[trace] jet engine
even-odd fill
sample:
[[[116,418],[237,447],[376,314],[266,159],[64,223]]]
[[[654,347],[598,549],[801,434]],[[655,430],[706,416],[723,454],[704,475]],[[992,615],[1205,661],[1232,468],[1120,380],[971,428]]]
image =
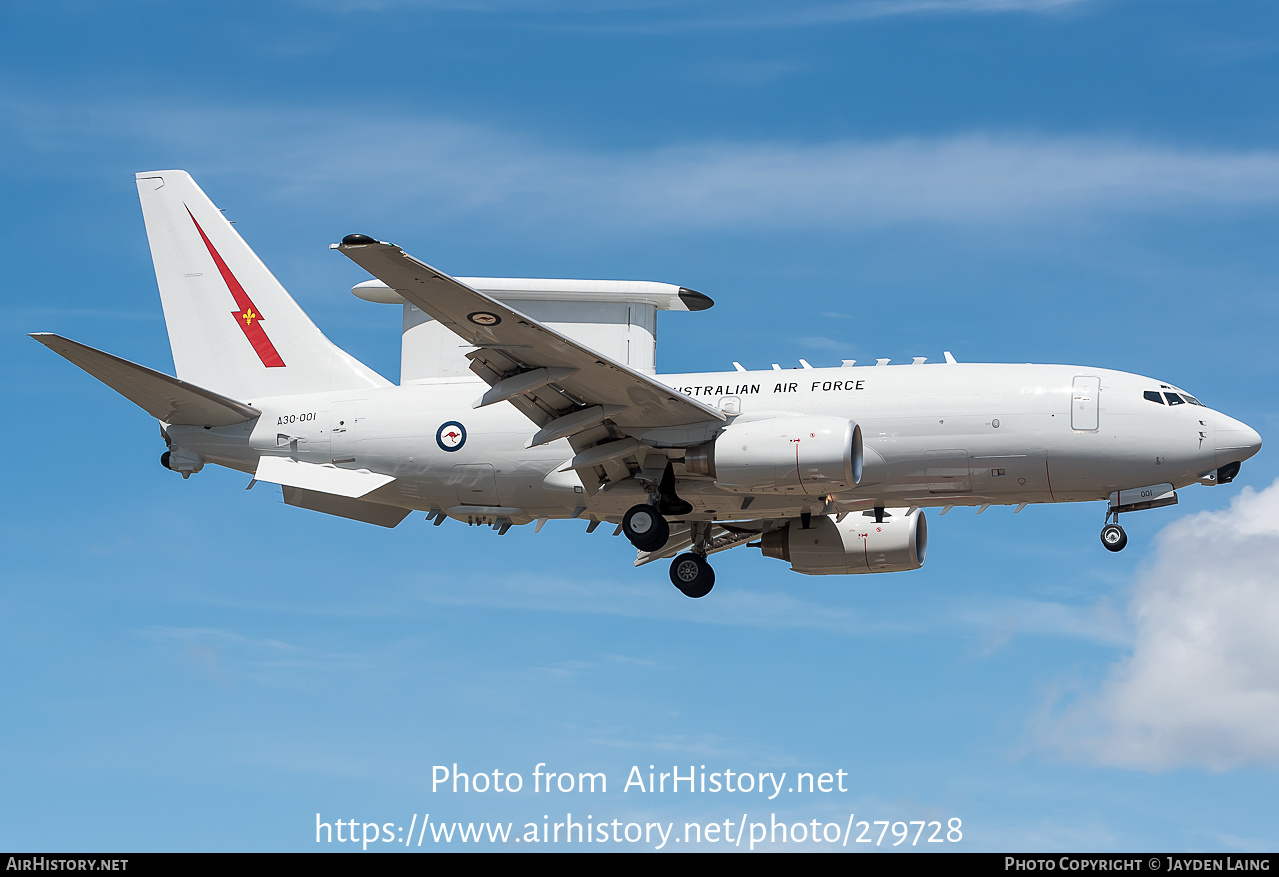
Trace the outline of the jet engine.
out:
[[[861,429],[853,420],[831,416],[786,416],[731,424],[715,440],[688,449],[684,462],[689,474],[713,477],[719,487],[736,492],[822,495],[853,489],[861,479],[863,452]]]
[[[171,445],[171,449],[161,455],[160,462],[164,468],[180,473],[185,480],[193,473],[198,472],[203,468],[204,462],[202,457],[194,452],[176,445]]]
[[[790,562],[792,571],[812,575],[873,573],[915,570],[924,564],[927,545],[926,517],[919,510],[889,509],[879,523],[873,515],[851,514],[838,523],[832,516],[813,516],[808,529],[803,529],[800,521],[794,520],[784,527],[764,534],[761,543],[762,554]]]

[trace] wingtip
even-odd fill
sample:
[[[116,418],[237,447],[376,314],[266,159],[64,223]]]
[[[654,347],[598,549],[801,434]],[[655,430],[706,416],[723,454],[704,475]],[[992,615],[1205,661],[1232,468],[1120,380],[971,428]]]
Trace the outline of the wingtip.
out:
[[[699,311],[709,309],[714,305],[714,301],[709,296],[691,289],[681,287],[678,292],[679,298],[682,300],[689,311]]]

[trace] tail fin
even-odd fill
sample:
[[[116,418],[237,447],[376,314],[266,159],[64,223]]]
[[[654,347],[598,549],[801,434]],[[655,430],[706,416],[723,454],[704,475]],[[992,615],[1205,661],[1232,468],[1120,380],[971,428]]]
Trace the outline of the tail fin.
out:
[[[280,395],[388,386],[389,382],[336,346],[323,335],[186,172],[171,170],[139,173],[136,178],[177,375],[183,380],[240,400]]]

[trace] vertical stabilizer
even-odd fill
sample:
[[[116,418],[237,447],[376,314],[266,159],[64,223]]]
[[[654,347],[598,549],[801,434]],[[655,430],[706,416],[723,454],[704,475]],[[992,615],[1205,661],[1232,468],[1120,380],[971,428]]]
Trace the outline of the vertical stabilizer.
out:
[[[323,335],[186,172],[173,170],[138,173],[136,179],[178,378],[239,400],[336,390],[388,386],[389,382],[336,346]]]

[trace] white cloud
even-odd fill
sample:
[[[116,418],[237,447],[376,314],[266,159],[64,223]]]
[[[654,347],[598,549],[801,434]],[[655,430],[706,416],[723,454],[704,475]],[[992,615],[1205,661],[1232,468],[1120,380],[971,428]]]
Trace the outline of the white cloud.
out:
[[[64,174],[67,161],[105,163],[116,174],[121,154],[168,155],[202,179],[212,173],[304,208],[359,209],[391,220],[456,224],[459,220],[553,230],[562,235],[732,229],[853,229],[923,222],[963,228],[1053,225],[1111,215],[1203,216],[1206,211],[1273,210],[1279,205],[1279,150],[1200,149],[1101,137],[1051,137],[997,133],[975,133],[873,140],[688,142],[637,148],[587,149],[492,126],[434,119],[371,115],[351,108],[195,107],[173,112],[126,105],[54,109],[43,103],[18,103],[0,100],[0,126],[10,130],[34,158],[23,173]]]
[[[398,12],[409,9],[500,17],[500,24],[531,22],[544,27],[579,27],[657,33],[691,29],[809,27],[905,16],[989,15],[1017,13],[1048,14],[1096,2],[1092,0],[839,0],[835,2],[778,3],[773,0],[700,0],[696,3],[673,0],[628,0],[604,4],[583,2],[579,0],[302,0],[306,5],[341,13]]]
[[[680,17],[649,24],[646,29],[655,31],[673,29],[679,26],[690,28],[713,28],[796,27],[825,26],[904,16],[930,16],[987,15],[1017,13],[1054,13],[1093,2],[1093,0],[848,0],[843,2],[778,4],[780,8],[769,8],[771,4],[706,4],[685,7],[685,14]]]
[[[800,349],[811,350],[848,351],[852,346],[851,342],[838,340],[822,336],[805,336],[794,339],[796,344]]]
[[[1208,207],[1273,207],[1279,203],[1279,152],[1244,153],[1195,151],[1092,139],[1057,140],[978,135],[874,142],[693,144],[633,151],[590,152],[530,142],[505,132],[447,124],[388,122],[360,126],[360,135],[318,123],[294,126],[288,123],[258,134],[271,139],[275,161],[259,168],[281,192],[346,190],[347,195],[404,207],[418,204],[436,213],[495,213],[523,224],[604,223],[615,229],[870,227],[916,222],[971,225],[1026,221],[1058,222],[1072,214],[1167,212]]]
[[[448,123],[382,121],[349,127],[287,117],[280,123],[232,119],[223,129],[244,129],[244,137],[206,138],[201,119],[191,119],[175,145],[228,170],[254,168],[280,193],[323,192],[393,207],[417,208],[441,219],[455,214],[492,215],[524,225],[603,225],[616,230],[873,227],[917,222],[969,226],[1031,221],[1052,222],[1100,213],[1172,213],[1209,208],[1272,208],[1279,204],[1279,152],[1198,151],[1098,139],[1052,139],[988,135],[819,143],[699,143],[634,150],[592,151],[536,142],[509,132]],[[277,157],[265,163],[211,155],[203,144],[237,142],[269,146],[260,153]],[[160,140],[175,139],[170,129],[157,124],[151,133]]]
[[[1244,490],[1226,511],[1201,513],[1183,518],[1165,528],[1156,541],[1153,562],[1139,575],[1129,611],[1137,632],[1131,654],[1115,665],[1106,681],[1040,723],[1045,742],[1076,757],[1103,764],[1157,770],[1189,765],[1221,770],[1251,763],[1279,764],[1279,603],[1279,483],[1260,491]]]
[[[980,632],[982,643],[981,654],[992,654],[1008,643],[1014,636],[1029,635],[1089,640],[1109,646],[1125,646],[1131,642],[1131,630],[1126,621],[1109,602],[1104,600],[1090,606],[1074,606],[1064,603],[1019,599],[1003,599],[996,603],[955,611],[955,620],[971,625]]]
[[[512,574],[495,581],[487,577],[474,581],[456,578],[433,578],[411,585],[414,596],[426,603],[669,619],[708,624],[776,629],[813,629],[839,634],[881,632],[909,632],[921,629],[917,617],[908,621],[890,620],[796,596],[799,578],[779,562],[769,561],[778,576],[784,576],[785,587],[775,591],[753,591],[724,587],[702,601],[689,600],[677,594],[670,585],[654,587],[651,580],[623,582],[573,579],[527,574]]]
[[[157,626],[137,632],[139,636],[163,647],[175,647],[178,653],[201,674],[225,685],[231,685],[240,676],[270,684],[295,684],[299,679],[314,678],[331,671],[367,668],[368,662],[357,656],[325,654],[274,639],[255,639],[233,632],[211,628],[186,628]]]

